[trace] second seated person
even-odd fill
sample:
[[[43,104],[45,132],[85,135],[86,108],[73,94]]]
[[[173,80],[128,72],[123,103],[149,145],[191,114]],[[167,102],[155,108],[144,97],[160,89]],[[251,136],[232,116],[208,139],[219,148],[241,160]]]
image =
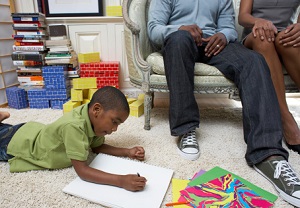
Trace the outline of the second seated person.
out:
[[[247,163],[264,176],[274,185],[280,196],[293,205],[300,206],[300,180],[288,162],[288,153],[282,146],[282,139],[283,135],[281,123],[280,109],[268,66],[263,56],[245,47],[237,41],[237,37],[232,0],[152,0],[149,7],[148,34],[152,43],[157,47],[162,49],[165,69],[170,96],[169,122],[171,135],[178,137],[178,150],[183,157],[189,160],[195,160],[201,155],[196,130],[200,123],[199,109],[194,94],[194,69],[196,61],[214,66],[237,86],[243,107],[243,121],[244,139],[247,145],[246,155],[245,156]]]
[[[300,61],[299,57],[300,53],[300,15],[296,16],[298,8],[300,4],[300,0],[286,0],[272,1],[258,0],[241,0],[239,15],[239,23],[245,28],[243,32],[243,44],[248,48],[258,52],[263,55],[267,62],[271,73],[272,79],[277,95],[279,103],[284,136],[287,146],[300,154],[300,130],[294,118],[288,108],[285,95],[285,86],[282,68],[282,62],[284,65],[286,70],[294,81],[300,90]],[[293,23],[293,18],[297,18],[297,23]]]

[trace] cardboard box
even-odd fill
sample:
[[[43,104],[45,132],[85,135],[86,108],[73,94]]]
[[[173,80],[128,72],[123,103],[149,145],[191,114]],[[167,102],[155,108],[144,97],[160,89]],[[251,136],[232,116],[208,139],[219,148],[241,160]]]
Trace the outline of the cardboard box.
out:
[[[130,115],[132,116],[139,117],[144,114],[144,102],[142,100],[138,100],[134,102],[129,105],[130,109]]]
[[[79,53],[78,56],[78,62],[81,63],[97,62],[100,62],[100,53],[98,52],[92,52],[90,53]]]

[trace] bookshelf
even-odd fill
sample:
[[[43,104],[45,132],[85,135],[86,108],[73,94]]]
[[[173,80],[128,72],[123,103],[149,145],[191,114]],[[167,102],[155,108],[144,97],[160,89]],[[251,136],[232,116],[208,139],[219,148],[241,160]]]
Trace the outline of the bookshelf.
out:
[[[16,67],[14,66],[11,58],[12,50],[12,45],[15,43],[12,37],[13,31],[12,24],[11,13],[15,11],[14,4],[12,0],[0,0],[0,29],[1,27],[0,34],[0,106],[6,106],[7,104],[6,92],[6,88],[13,86],[19,85],[17,77]]]

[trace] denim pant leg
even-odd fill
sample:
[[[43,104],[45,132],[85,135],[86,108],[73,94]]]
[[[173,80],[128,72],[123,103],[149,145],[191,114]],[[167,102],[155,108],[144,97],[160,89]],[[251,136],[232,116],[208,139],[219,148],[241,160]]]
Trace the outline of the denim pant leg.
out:
[[[15,133],[24,123],[16,125],[13,125],[0,123],[0,161],[7,161],[14,157],[11,155],[7,154],[7,147],[12,138]]]
[[[246,160],[249,165],[253,165],[258,163],[272,155],[281,155],[288,159],[288,153],[282,146],[282,137],[283,139],[280,111],[276,94],[273,85],[268,67],[263,57],[259,54],[251,50],[247,49],[236,41],[235,43],[229,43],[221,53],[211,58],[207,63],[218,68],[226,77],[234,82],[238,88],[243,107],[244,138],[247,145]]]
[[[163,51],[164,64],[168,87],[170,92],[170,98],[169,119],[171,135],[176,136],[184,134],[198,127],[200,122],[198,106],[194,94],[194,74],[195,58],[197,54],[197,48],[191,35],[186,31],[177,31],[168,36],[165,41]]]

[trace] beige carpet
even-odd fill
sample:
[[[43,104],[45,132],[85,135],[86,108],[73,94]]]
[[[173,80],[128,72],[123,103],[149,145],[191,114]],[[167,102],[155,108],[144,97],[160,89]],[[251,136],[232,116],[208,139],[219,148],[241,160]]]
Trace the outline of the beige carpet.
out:
[[[146,163],[169,168],[174,170],[174,178],[189,179],[196,172],[201,169],[208,170],[215,166],[219,166],[245,178],[255,184],[275,194],[275,192],[272,186],[261,176],[246,164],[244,157],[246,147],[243,138],[241,112],[241,108],[237,107],[233,108],[212,108],[202,107],[200,111],[201,113],[201,127],[196,131],[200,136],[201,155],[199,159],[193,162],[184,160],[178,155],[175,143],[175,138],[170,135],[168,121],[168,108],[155,108],[152,112],[152,116],[151,121],[152,127],[151,131],[143,130],[144,117],[129,117],[127,121],[119,127],[117,132],[107,137],[106,142],[113,145],[125,147],[130,147],[134,145],[143,145],[146,151]],[[10,173],[8,164],[0,161],[0,207],[10,208],[37,207],[102,207],[97,204],[92,203],[83,199],[71,196],[62,192],[63,187],[76,178],[76,174],[72,168],[50,171],[34,171],[23,173]],[[55,120],[62,115],[62,111],[58,110],[45,109],[41,110],[33,109],[20,110],[10,109],[0,109],[9,111],[11,115],[7,122],[13,124],[26,121],[33,120],[45,123],[49,123]],[[299,98],[294,102],[289,104],[291,112],[295,115],[298,124],[300,124],[300,111]],[[290,162],[298,173],[300,173],[299,155],[290,151]],[[279,198],[276,202],[275,207],[282,208],[293,207]],[[171,185],[170,185],[165,197],[162,208],[166,202],[172,201],[171,194]]]

